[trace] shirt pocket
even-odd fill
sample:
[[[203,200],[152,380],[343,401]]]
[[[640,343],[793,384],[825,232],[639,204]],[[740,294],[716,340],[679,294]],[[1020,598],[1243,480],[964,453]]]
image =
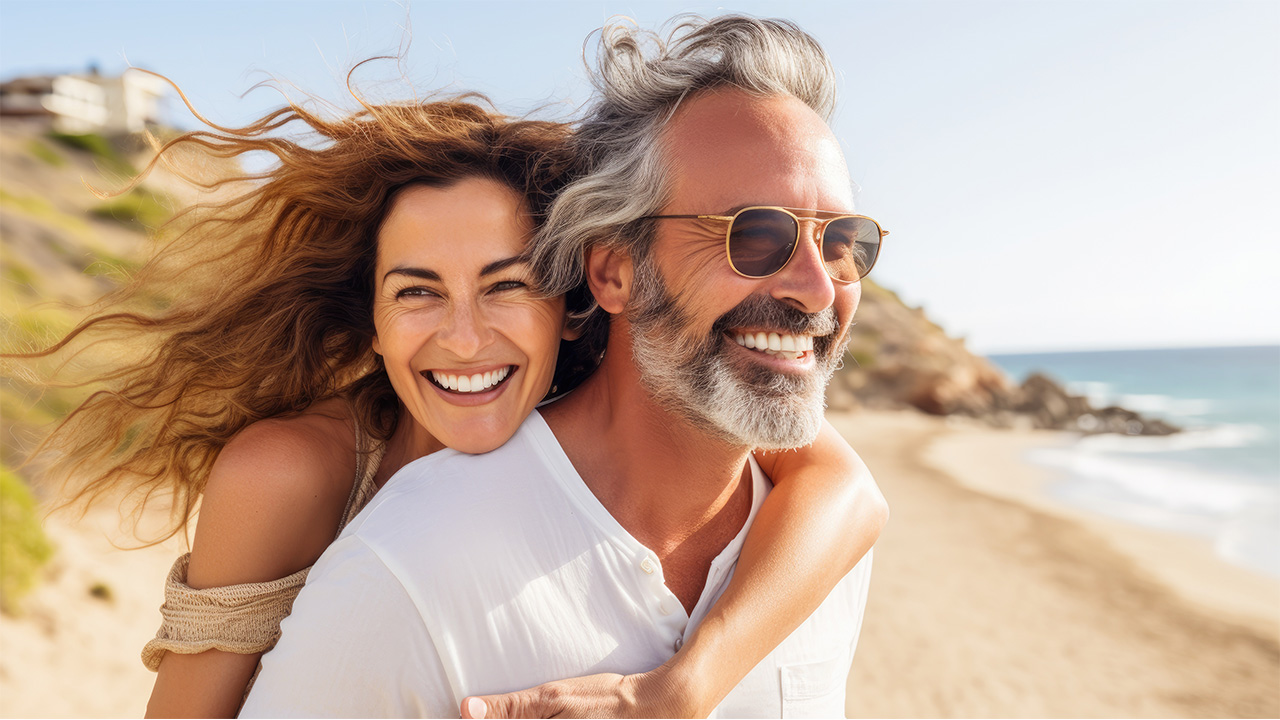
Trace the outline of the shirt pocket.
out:
[[[845,717],[846,684],[850,668],[850,661],[844,657],[837,657],[828,660],[781,665],[782,703],[782,718],[828,717]]]

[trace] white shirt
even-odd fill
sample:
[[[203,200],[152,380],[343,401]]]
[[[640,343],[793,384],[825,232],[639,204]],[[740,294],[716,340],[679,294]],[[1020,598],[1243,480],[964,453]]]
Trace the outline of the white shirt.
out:
[[[265,658],[241,716],[457,717],[463,697],[523,689],[552,680],[603,672],[627,674],[651,670],[671,657],[727,586],[749,526],[772,485],[752,459],[753,501],[748,523],[711,564],[705,588],[690,616],[664,583],[661,563],[611,516],[580,478],[544,420],[535,410],[508,444],[486,455],[471,456],[446,450],[411,463],[393,477],[317,562],[283,626],[282,640]],[[723,702],[716,713],[726,717],[843,716],[847,676],[862,620],[871,565],[870,552],[807,621],[755,668]]]

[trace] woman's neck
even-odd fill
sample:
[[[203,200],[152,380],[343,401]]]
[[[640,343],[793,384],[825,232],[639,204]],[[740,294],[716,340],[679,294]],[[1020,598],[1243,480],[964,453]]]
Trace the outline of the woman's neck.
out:
[[[374,481],[379,488],[397,471],[413,461],[442,449],[444,445],[422,427],[402,405],[396,429],[387,443],[386,451]]]

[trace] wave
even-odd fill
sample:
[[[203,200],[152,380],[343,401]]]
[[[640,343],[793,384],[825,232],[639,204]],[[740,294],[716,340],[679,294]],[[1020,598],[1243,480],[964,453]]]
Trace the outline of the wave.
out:
[[[1213,411],[1215,402],[1205,399],[1178,398],[1160,394],[1120,394],[1112,403],[1138,413],[1182,419],[1186,419],[1203,416]]]
[[[1101,408],[1113,404],[1112,400],[1115,396],[1114,386],[1110,383],[1097,381],[1072,381],[1066,383],[1065,387],[1068,392],[1072,394],[1085,397],[1094,408]]]
[[[1213,400],[1197,398],[1183,398],[1160,394],[1124,393],[1118,392],[1112,383],[1098,381],[1072,381],[1065,384],[1066,390],[1072,394],[1085,397],[1093,408],[1101,408],[1116,405],[1138,413],[1185,421],[1204,416],[1214,411],[1217,406]]]
[[[1229,562],[1280,576],[1280,486],[1271,478],[1212,471],[1189,464],[1110,452],[1112,443],[1094,443],[1091,449],[1083,441],[1073,447],[1037,449],[1027,453],[1027,461],[1064,471],[1069,477],[1051,486],[1052,495],[1081,507],[1139,525],[1211,538],[1217,553]],[[1126,441],[1145,441],[1149,438],[1113,438]],[[1101,446],[1109,448],[1106,454],[1095,451]]]
[[[1065,470],[1077,479],[1110,485],[1106,494],[1112,498],[1133,500],[1147,506],[1182,512],[1228,516],[1241,513],[1253,506],[1278,502],[1280,497],[1276,490],[1251,481],[1248,477],[1209,472],[1186,464],[1107,456],[1070,448],[1052,448],[1031,451],[1027,458],[1034,463]]]
[[[1270,433],[1265,427],[1252,424],[1222,424],[1204,428],[1192,429],[1166,436],[1125,436],[1113,434],[1100,434],[1082,438],[1076,445],[1080,449],[1089,452],[1134,453],[1161,453],[1175,451],[1214,448],[1240,448],[1259,444],[1269,439]]]

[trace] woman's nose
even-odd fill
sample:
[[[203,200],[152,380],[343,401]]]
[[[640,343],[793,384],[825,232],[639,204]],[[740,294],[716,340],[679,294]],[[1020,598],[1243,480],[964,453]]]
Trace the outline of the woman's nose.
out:
[[[443,349],[461,359],[469,359],[474,357],[491,342],[492,334],[478,308],[471,304],[465,304],[454,308],[450,313],[445,325],[436,335],[437,344]]]

